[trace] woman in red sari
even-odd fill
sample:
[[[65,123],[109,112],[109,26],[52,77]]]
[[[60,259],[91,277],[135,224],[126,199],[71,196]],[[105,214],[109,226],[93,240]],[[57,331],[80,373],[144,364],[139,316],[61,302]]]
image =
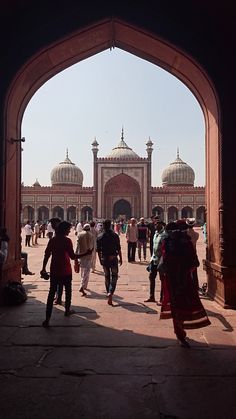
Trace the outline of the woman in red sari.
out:
[[[193,329],[208,326],[210,322],[198,294],[198,290],[192,276],[192,271],[199,266],[199,262],[190,238],[186,233],[187,227],[185,221],[180,221],[169,223],[166,227],[169,236],[163,241],[162,248],[163,264],[161,269],[165,271],[163,283],[163,298],[160,319],[173,318],[174,331],[182,347],[188,347],[190,346],[186,339],[186,334],[185,329]]]

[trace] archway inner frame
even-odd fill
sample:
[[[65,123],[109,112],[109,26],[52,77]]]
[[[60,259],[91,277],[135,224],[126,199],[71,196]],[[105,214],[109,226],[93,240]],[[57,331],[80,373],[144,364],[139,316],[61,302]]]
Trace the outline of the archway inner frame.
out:
[[[111,18],[68,35],[66,39],[62,39],[40,51],[25,64],[15,77],[8,94],[5,110],[6,114],[6,123],[5,136],[6,140],[13,138],[20,138],[21,130],[21,123],[24,111],[33,94],[48,80],[62,70],[108,48],[118,47],[161,67],[178,78],[190,89],[197,99],[203,111],[206,129],[206,201],[208,212],[208,239],[211,244],[212,261],[216,270],[217,263],[220,267],[222,260],[222,256],[218,231],[222,231],[218,214],[222,205],[221,192],[221,148],[219,132],[219,112],[217,96],[213,85],[204,70],[188,55],[174,46],[148,32],[143,29],[135,27],[121,20]],[[10,179],[12,171],[20,171],[19,165],[21,149],[19,146],[17,153],[7,166],[6,173],[6,179]],[[20,176],[17,172],[15,178],[11,178],[10,196],[14,188],[17,196],[18,205],[20,209]],[[13,143],[6,141],[6,160],[8,161],[12,154]],[[12,219],[16,217],[13,209],[5,213],[6,218]],[[12,237],[19,231],[19,225],[10,227],[14,229]],[[16,241],[12,240],[11,246],[17,247]],[[5,206],[10,199],[6,195]],[[10,222],[7,219],[5,224],[11,226]],[[13,248],[11,254],[18,254]]]

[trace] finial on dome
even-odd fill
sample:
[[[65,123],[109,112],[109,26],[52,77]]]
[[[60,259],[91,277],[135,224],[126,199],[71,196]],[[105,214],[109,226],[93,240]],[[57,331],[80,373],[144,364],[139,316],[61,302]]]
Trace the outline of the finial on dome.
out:
[[[122,142],[124,139],[124,129],[122,124],[121,138]]]
[[[68,155],[68,148],[66,148],[66,158],[68,159],[69,158]]]
[[[177,159],[179,159],[179,147],[177,147]]]

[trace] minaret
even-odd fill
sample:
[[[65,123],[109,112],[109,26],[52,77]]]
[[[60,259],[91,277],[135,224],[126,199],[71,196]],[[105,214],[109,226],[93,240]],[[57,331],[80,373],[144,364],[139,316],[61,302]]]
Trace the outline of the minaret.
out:
[[[96,138],[95,136],[93,143],[91,144],[92,146],[92,151],[94,156],[94,160],[98,159],[97,158],[98,150],[98,145],[99,145],[96,139]]]
[[[93,207],[93,216],[96,217],[97,217],[97,205],[98,199],[97,195],[98,191],[98,184],[97,186],[98,178],[98,167],[97,163],[98,145],[99,145],[95,137],[93,142],[92,145],[92,150],[94,158],[93,171],[93,202],[94,200]]]
[[[147,148],[146,148],[148,159],[148,165],[147,182],[147,186],[149,194],[150,197],[151,195],[151,188],[152,178],[151,180],[152,172],[152,159],[153,146],[152,148],[153,144],[149,136],[149,139],[146,144]],[[149,199],[148,203],[148,207],[147,210],[148,214],[151,214],[151,203]]]
[[[148,159],[152,160],[151,159],[151,158],[153,150],[152,145],[153,147],[153,143],[150,138],[149,136],[149,139],[146,144],[147,148],[146,149],[148,157]]]

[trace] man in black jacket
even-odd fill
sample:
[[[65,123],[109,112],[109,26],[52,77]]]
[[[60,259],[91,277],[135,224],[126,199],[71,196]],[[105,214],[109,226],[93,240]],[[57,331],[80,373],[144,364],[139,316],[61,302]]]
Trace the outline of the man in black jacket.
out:
[[[116,288],[116,285],[118,277],[118,255],[119,259],[120,267],[122,264],[122,256],[119,236],[111,230],[111,220],[105,220],[103,224],[104,231],[97,239],[97,250],[100,262],[103,267],[104,272],[105,276],[105,284],[108,297],[108,304],[112,306],[112,297]]]

